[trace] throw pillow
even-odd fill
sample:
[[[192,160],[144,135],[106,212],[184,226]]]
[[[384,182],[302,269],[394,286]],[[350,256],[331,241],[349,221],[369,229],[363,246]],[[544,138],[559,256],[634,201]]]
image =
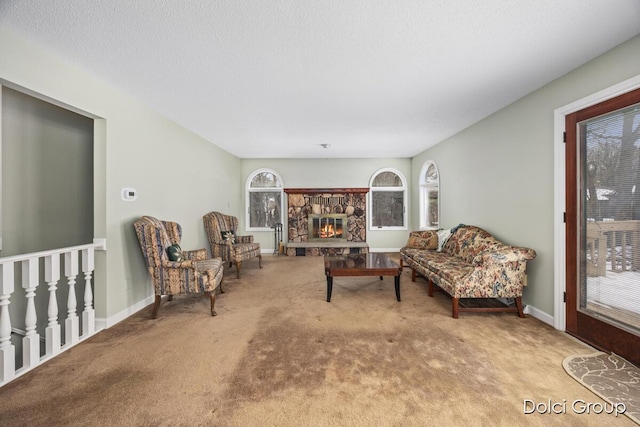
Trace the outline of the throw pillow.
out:
[[[221,235],[224,241],[231,241],[231,243],[235,243],[235,237],[236,239],[235,232],[232,230],[228,231],[221,231]]]
[[[438,251],[441,251],[451,235],[451,229],[442,229],[437,232],[438,240]]]
[[[438,246],[439,243],[437,234],[434,234],[428,238],[427,241],[427,249],[435,250],[439,247]]]
[[[438,239],[436,234],[427,238],[417,237],[419,236],[414,236],[410,237],[405,247],[411,248],[418,249],[428,249],[432,250],[437,249],[438,245]]]
[[[418,237],[412,236],[411,238],[410,236],[405,246],[408,248],[417,249],[421,249],[423,245],[421,240],[425,240]]]
[[[182,254],[182,250],[178,244],[173,244],[167,248],[167,254],[170,261],[175,261],[179,262],[183,260]]]

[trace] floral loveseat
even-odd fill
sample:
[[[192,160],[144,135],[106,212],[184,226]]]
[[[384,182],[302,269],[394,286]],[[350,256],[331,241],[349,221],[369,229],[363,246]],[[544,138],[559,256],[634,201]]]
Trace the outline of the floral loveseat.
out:
[[[461,224],[449,230],[441,230],[415,231],[411,232],[406,246],[401,249],[401,263],[412,268],[412,278],[414,282],[417,274],[423,276],[428,282],[428,295],[433,296],[434,285],[452,296],[452,316],[457,319],[459,311],[504,311],[517,312],[520,317],[524,317],[521,298],[525,281],[526,262],[535,258],[537,254],[532,249],[508,245],[499,241],[486,231],[478,227]],[[459,302],[461,298],[513,298],[517,307],[472,307],[462,306]]]

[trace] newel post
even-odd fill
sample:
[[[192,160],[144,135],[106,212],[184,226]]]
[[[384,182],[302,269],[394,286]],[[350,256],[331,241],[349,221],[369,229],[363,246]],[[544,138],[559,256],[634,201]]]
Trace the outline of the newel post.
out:
[[[15,376],[15,346],[10,342],[12,330],[8,307],[10,303],[9,299],[14,290],[14,267],[13,263],[8,263],[4,264],[0,264],[0,383],[11,381]]]

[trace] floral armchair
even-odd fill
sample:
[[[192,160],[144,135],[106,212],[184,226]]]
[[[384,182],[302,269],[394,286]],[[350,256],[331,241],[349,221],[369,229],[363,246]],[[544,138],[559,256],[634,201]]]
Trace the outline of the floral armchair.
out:
[[[171,301],[174,294],[191,293],[209,294],[211,302],[211,315],[216,317],[215,304],[215,296],[217,287],[222,293],[223,264],[220,258],[207,259],[207,252],[205,248],[191,251],[180,251],[178,246],[181,239],[182,231],[181,226],[174,222],[164,221],[148,216],[144,216],[133,224],[151,277],[155,293],[155,301],[152,313],[153,318],[157,317],[162,295],[168,295]],[[172,249],[177,249],[177,260],[173,261],[168,257]]]
[[[235,263],[237,272],[237,278],[240,278],[240,273],[242,262],[252,258],[257,257],[259,261],[259,267],[262,268],[262,257],[259,243],[253,243],[253,235],[241,236],[237,235],[238,221],[236,217],[223,214],[219,212],[211,212],[203,216],[204,227],[210,246],[211,252],[213,257],[220,257],[231,266]]]

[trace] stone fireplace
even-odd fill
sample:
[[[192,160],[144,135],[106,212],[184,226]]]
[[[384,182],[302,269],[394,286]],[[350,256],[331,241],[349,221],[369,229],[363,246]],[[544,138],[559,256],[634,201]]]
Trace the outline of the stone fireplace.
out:
[[[336,188],[334,189],[283,189],[288,197],[287,228],[288,232],[287,255],[328,255],[350,253],[368,253],[368,246],[366,242],[366,194],[369,188]]]

